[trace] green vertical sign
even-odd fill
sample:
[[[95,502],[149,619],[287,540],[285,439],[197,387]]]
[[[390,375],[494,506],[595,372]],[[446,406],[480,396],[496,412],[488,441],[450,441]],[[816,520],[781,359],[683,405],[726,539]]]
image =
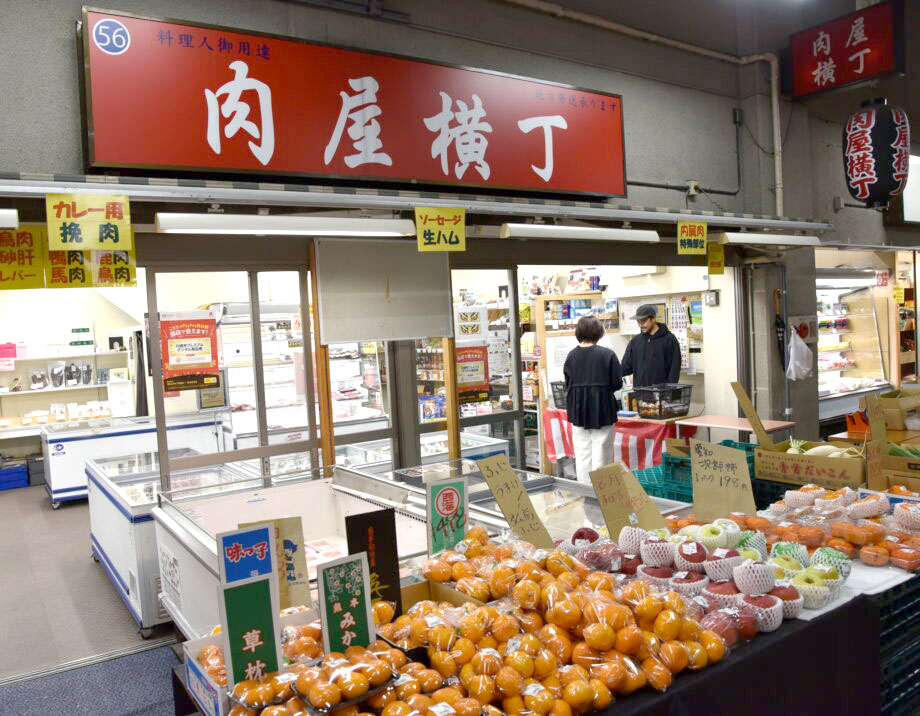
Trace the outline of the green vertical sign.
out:
[[[220,613],[229,683],[235,684],[243,680],[259,680],[263,675],[277,671],[282,663],[279,640],[279,592],[277,570],[275,529],[272,523],[264,523],[217,534],[220,577]]]
[[[275,645],[275,633],[270,584],[267,578],[237,586],[227,587],[223,595],[227,619],[226,632],[229,644],[233,669],[233,683],[248,679],[259,679],[262,675],[278,671],[279,667]]]
[[[426,486],[427,497],[428,548],[429,554],[435,554],[451,549],[463,539],[466,532],[467,520],[467,479],[463,477],[454,477],[428,482]]]
[[[351,646],[368,646],[375,635],[373,624],[367,555],[363,552],[330,561],[318,566],[317,576],[323,632],[324,653],[343,652]]]

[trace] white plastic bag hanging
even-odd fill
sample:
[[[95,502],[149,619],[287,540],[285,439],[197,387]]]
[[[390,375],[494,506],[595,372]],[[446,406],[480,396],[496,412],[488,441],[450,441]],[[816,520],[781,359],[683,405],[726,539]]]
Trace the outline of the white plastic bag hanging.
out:
[[[797,332],[794,330],[790,332],[790,339],[788,345],[788,357],[786,375],[789,380],[801,380],[807,378],[812,374],[814,361],[814,357],[810,349]]]

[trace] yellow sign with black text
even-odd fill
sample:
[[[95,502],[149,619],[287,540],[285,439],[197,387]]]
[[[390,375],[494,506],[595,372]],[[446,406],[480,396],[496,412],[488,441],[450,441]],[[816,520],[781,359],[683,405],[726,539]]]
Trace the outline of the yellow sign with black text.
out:
[[[678,254],[701,255],[706,255],[707,235],[707,222],[677,221],[677,242]]]
[[[724,245],[717,242],[707,242],[707,253],[708,275],[724,275],[724,264],[725,258]]]
[[[415,207],[415,215],[417,231],[418,252],[461,252],[466,250],[466,240],[465,209],[425,207]]]
[[[133,248],[129,198],[123,195],[47,194],[46,199],[46,209],[49,250],[54,251],[116,250],[125,251]]]
[[[40,224],[20,224],[19,229],[0,230],[0,290],[17,289],[45,288],[45,269],[47,258],[45,225]]]

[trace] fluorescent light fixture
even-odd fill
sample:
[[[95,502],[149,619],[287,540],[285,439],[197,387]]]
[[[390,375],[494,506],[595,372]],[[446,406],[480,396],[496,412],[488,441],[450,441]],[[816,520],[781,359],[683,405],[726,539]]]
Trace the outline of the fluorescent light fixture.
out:
[[[547,224],[504,223],[501,228],[501,238],[567,239],[572,240],[606,241],[629,242],[658,243],[660,238],[657,232],[652,230],[566,226]]]
[[[0,209],[0,228],[9,229],[14,229],[18,228],[19,224],[18,210],[14,209]]]
[[[817,236],[790,235],[744,232],[720,232],[712,235],[712,240],[722,244],[739,245],[761,245],[784,246],[823,246]]]
[[[324,217],[245,214],[166,213],[158,211],[155,222],[156,232],[163,233],[222,235],[279,235],[365,237],[395,237],[416,235],[414,221],[398,219]]]

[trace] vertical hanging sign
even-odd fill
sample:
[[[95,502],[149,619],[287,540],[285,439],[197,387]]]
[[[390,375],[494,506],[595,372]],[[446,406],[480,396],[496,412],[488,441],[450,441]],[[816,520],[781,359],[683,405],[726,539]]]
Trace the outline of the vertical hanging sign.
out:
[[[263,675],[277,671],[282,663],[280,645],[276,639],[279,632],[279,600],[277,579],[274,525],[270,523],[226,532],[217,535],[221,593],[219,605],[227,665],[228,683],[235,684],[242,680],[261,679]]]
[[[709,275],[723,275],[725,266],[724,261],[725,254],[724,249],[724,245],[715,241],[707,242],[707,262]]]
[[[423,252],[439,251],[444,252],[461,252],[466,250],[466,225],[465,209],[424,207],[415,207],[415,214],[417,233],[418,251]]]
[[[707,222],[681,221],[677,221],[677,244],[678,254],[682,255],[686,254],[693,255],[705,255],[707,244]]]

